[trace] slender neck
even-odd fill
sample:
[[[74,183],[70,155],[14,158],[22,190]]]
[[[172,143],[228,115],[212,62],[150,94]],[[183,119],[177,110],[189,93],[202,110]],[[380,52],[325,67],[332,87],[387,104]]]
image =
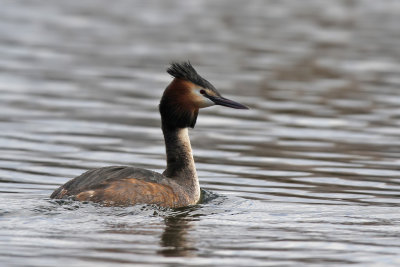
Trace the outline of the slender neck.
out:
[[[188,132],[188,128],[172,128],[167,126],[163,123],[162,129],[163,131],[165,141],[167,158],[167,167],[163,174],[164,175],[172,179],[185,188],[185,191],[190,192],[190,195],[197,199],[200,197],[200,187],[195,166]]]
[[[197,175],[194,161],[189,137],[188,132],[188,128],[173,128],[167,127],[163,124],[162,128],[164,136],[166,148],[167,160],[167,167],[165,171],[164,170],[164,175],[175,180],[179,181],[194,180],[197,182]]]

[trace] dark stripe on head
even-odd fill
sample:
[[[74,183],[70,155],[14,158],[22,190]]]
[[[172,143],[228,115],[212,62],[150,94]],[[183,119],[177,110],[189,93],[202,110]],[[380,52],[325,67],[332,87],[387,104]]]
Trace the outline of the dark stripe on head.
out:
[[[189,61],[188,62],[184,62],[178,63],[177,62],[171,63],[171,65],[167,70],[167,72],[171,75],[176,78],[187,80],[201,87],[210,89],[215,92],[219,95],[214,86],[209,82],[198,74]]]

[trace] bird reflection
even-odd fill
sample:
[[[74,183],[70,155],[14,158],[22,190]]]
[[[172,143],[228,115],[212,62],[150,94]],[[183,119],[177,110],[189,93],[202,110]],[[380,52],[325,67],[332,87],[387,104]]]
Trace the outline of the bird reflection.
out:
[[[197,249],[195,240],[190,235],[191,230],[193,229],[194,223],[193,223],[196,219],[191,213],[199,208],[195,206],[190,207],[175,209],[173,212],[169,211],[167,215],[161,211],[154,211],[153,216],[160,216],[164,218],[165,227],[161,235],[159,243],[160,247],[157,253],[160,255],[167,257],[195,257]],[[154,231],[141,223],[141,228],[137,224],[121,223],[109,223],[110,229],[103,233],[119,234],[123,234],[126,236],[134,236],[134,237],[150,235],[156,235],[158,231]],[[113,247],[115,248],[111,248],[101,249],[101,251],[111,252],[126,253],[127,251],[125,247],[122,249]],[[128,238],[129,241],[124,242],[131,242],[136,244],[141,242],[136,239],[133,241]],[[137,211],[134,213],[124,213],[124,215],[135,215]],[[145,239],[141,240],[146,243]]]
[[[165,217],[165,222],[166,226],[163,233],[161,237],[160,244],[162,248],[159,252],[159,254],[169,257],[175,257],[179,256],[184,257],[191,257],[196,256],[196,249],[194,240],[188,234],[193,227],[193,222],[194,218],[192,216],[188,216],[194,207],[190,208],[184,208],[183,211],[178,214],[173,215]]]

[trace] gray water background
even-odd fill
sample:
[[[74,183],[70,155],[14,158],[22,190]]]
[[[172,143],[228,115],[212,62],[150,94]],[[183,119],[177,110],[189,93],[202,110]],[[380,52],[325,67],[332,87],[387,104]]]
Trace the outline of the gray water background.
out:
[[[156,1],[98,0],[79,1],[1,0],[0,18],[0,266],[306,266],[400,266],[400,1],[351,0],[335,1],[309,0],[259,1],[209,0],[187,1],[160,0]],[[201,110],[196,127],[190,134],[201,185],[206,194],[206,202],[186,209],[166,210],[144,206],[121,208],[102,207],[94,204],[66,203],[50,200],[49,196],[55,188],[88,169],[111,165],[129,165],[162,171],[165,165],[165,154],[157,106],[162,92],[171,79],[165,70],[171,60],[190,60],[200,73],[216,86],[223,95],[250,106],[252,110],[244,111],[215,107]]]

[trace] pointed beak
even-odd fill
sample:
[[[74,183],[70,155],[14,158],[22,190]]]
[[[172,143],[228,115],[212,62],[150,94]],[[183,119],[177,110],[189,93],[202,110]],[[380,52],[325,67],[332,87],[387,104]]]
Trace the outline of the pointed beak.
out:
[[[249,109],[248,107],[232,100],[225,98],[221,96],[213,96],[207,95],[206,97],[210,99],[212,101],[217,105],[225,106],[228,107],[236,109]]]

